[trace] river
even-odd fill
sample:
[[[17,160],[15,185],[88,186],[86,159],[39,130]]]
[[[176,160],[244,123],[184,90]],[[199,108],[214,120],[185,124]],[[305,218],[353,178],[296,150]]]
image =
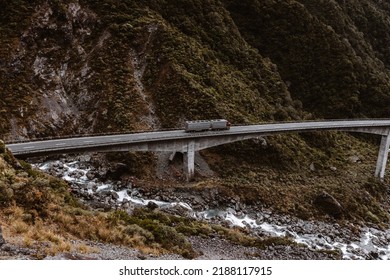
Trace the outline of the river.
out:
[[[62,159],[60,160],[53,160],[32,164],[37,168],[68,181],[71,185],[92,196],[101,193],[110,194],[110,199],[119,207],[124,203],[132,203],[138,205],[146,206],[151,202],[161,208],[181,207],[192,217],[206,221],[223,220],[229,222],[232,226],[245,227],[260,235],[281,236],[289,237],[297,243],[302,244],[314,250],[338,250],[342,252],[343,259],[379,259],[386,260],[390,259],[390,229],[382,230],[366,227],[362,228],[359,236],[342,227],[338,224],[315,221],[306,221],[294,217],[275,215],[271,212],[261,213],[253,213],[239,214],[233,208],[221,209],[206,208],[196,212],[189,203],[183,201],[175,202],[144,198],[130,185],[118,187],[118,182],[102,181],[95,177],[89,176],[89,172],[93,171],[94,167],[78,160]]]

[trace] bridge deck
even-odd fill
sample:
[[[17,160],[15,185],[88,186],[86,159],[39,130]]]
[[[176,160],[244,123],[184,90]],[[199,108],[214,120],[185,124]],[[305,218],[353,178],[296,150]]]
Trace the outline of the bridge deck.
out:
[[[343,120],[282,123],[265,124],[241,126],[232,126],[230,130],[187,133],[183,130],[158,131],[137,133],[96,136],[92,136],[45,140],[8,144],[7,147],[12,151],[14,155],[28,157],[49,154],[77,153],[84,152],[100,151],[104,152],[111,151],[137,150],[142,151],[182,151],[192,158],[189,162],[189,172],[193,174],[193,155],[194,151],[214,146],[252,138],[262,136],[282,133],[303,132],[331,130],[352,131],[382,135],[382,140],[375,175],[383,178],[387,160],[390,140],[390,120],[368,120]]]

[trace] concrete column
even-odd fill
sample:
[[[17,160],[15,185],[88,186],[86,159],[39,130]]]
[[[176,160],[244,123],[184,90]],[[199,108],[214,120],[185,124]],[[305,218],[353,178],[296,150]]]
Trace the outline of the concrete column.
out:
[[[187,146],[187,150],[184,154],[184,171],[186,174],[187,181],[189,181],[193,178],[194,174],[195,162],[194,164],[195,156],[195,143],[192,139],[192,141],[189,141]]]
[[[385,179],[384,178],[387,161],[390,147],[390,133],[387,135],[382,135],[377,162],[376,166],[375,177],[381,178],[379,179],[381,180]]]

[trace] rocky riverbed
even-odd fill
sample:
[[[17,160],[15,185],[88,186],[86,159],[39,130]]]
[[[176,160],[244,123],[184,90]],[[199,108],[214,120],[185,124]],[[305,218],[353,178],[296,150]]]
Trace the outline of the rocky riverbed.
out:
[[[36,161],[33,166],[52,175],[62,178],[70,183],[71,191],[84,203],[97,210],[104,211],[111,209],[123,209],[130,213],[137,207],[148,207],[152,209],[158,208],[167,213],[188,217],[228,227],[236,227],[245,228],[249,235],[261,237],[268,236],[288,238],[301,246],[277,245],[262,249],[234,244],[218,236],[212,236],[205,238],[196,236],[188,238],[198,255],[198,259],[335,259],[390,259],[390,230],[382,230],[350,224],[329,223],[312,220],[302,220],[292,216],[279,215],[268,209],[264,209],[260,206],[247,206],[232,198],[226,204],[226,197],[223,203],[218,203],[221,199],[212,187],[204,191],[194,191],[191,187],[185,188],[152,188],[144,186],[132,177],[120,180],[112,180],[109,175],[118,171],[122,167],[118,165],[111,167],[102,167],[91,164],[91,156],[80,156],[48,160]],[[97,243],[89,243],[90,248],[95,248],[94,253],[82,254],[63,253],[55,256],[46,257],[52,259],[156,259],[154,255],[145,255],[134,249],[113,245]],[[2,247],[1,256],[15,256],[15,258],[28,258],[34,253],[32,249],[20,248],[5,243]],[[177,255],[165,255],[157,258],[162,259],[179,259],[184,257]]]

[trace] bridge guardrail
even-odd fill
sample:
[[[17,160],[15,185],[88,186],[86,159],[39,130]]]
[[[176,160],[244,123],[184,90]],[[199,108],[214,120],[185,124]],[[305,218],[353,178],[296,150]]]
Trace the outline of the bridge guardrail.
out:
[[[107,136],[126,134],[132,134],[154,132],[168,131],[179,130],[184,130],[184,125],[183,127],[169,128],[164,128],[157,130],[145,130],[127,131],[123,131],[100,133],[74,134],[75,135],[61,135],[46,137],[27,139],[13,140],[9,140],[4,139],[6,144],[13,144],[29,142],[38,141],[52,140],[61,139],[68,139],[84,137]],[[390,121],[390,119],[380,118],[375,118],[373,119],[369,118],[364,119],[329,119],[307,120],[301,120],[275,121],[271,122],[267,121],[256,123],[235,123],[231,126],[247,126],[256,125],[275,124],[294,123],[298,122],[300,123],[321,122],[344,121]]]

